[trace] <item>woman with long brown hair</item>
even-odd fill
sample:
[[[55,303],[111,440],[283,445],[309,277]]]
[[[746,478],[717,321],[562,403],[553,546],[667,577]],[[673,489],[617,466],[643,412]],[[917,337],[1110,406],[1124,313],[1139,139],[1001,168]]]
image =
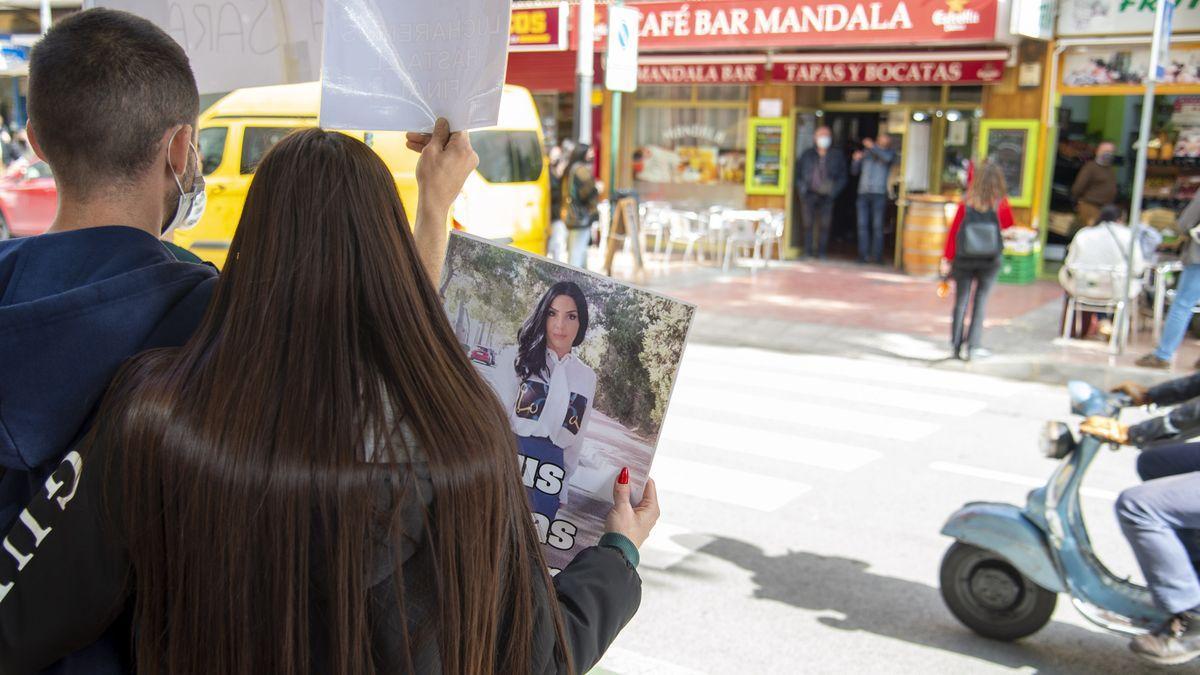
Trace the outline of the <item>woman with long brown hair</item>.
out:
[[[257,169],[227,263],[202,326],[183,348],[151,351],[130,361],[115,379],[90,436],[51,478],[66,487],[28,510],[42,535],[0,610],[1,671],[37,669],[97,634],[127,606],[133,610],[135,668],[140,673],[475,673],[584,672],[593,666],[641,601],[636,552],[658,516],[652,480],[638,509],[630,506],[628,482],[614,485],[615,503],[602,545],[585,550],[553,580],[549,579],[515,461],[517,450],[504,410],[461,351],[414,241],[388,168],[365,144],[344,134],[314,129],[292,133],[267,154]],[[27,626],[12,615],[40,602],[57,607],[53,625]],[[465,137],[409,140],[416,150],[428,142],[461,152]]]
[[[966,194],[959,205],[948,235],[941,264],[942,276],[954,278],[956,292],[952,320],[951,344],[954,357],[963,360],[986,357],[990,353],[981,345],[987,301],[999,274],[1003,250],[1002,230],[1013,226],[1013,216],[1007,200],[1007,192],[1003,171],[999,165],[989,160],[984,162],[972,172]],[[969,331],[963,330],[969,301],[971,306],[971,319]]]

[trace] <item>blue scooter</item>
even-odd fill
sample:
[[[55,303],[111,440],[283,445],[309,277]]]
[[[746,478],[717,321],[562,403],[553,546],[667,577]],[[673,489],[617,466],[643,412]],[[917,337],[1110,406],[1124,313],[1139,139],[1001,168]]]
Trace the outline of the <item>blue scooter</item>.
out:
[[[984,637],[1008,641],[1034,634],[1050,620],[1059,593],[1067,594],[1078,611],[1089,621],[1109,631],[1129,636],[1147,632],[1164,623],[1169,617],[1154,606],[1147,589],[1112,574],[1095,556],[1080,512],[1079,493],[1083,477],[1105,443],[1090,435],[1078,440],[1066,423],[1050,422],[1042,437],[1044,455],[1061,461],[1046,486],[1031,491],[1023,509],[1010,504],[971,502],[952,515],[941,532],[956,539],[944,556],[940,572],[940,591],[949,609],[962,623]],[[1115,417],[1132,402],[1123,395],[1109,394],[1080,381],[1068,384],[1072,414]]]

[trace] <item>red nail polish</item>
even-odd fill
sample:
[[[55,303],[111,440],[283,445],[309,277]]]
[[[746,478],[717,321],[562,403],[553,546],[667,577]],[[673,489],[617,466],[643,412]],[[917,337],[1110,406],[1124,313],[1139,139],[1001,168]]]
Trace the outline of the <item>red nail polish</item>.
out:
[[[621,471],[618,478],[618,483],[624,485],[629,483],[629,471],[628,467],[624,467]]]

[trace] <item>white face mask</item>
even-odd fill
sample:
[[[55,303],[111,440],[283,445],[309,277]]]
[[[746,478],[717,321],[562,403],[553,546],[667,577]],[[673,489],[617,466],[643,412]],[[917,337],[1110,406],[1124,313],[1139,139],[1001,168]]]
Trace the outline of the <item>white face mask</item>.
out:
[[[823,149],[827,149],[831,147],[832,139],[828,136],[823,135],[816,138],[816,144],[819,148]]]
[[[184,190],[179,177],[173,173],[180,195],[177,208],[173,216],[163,229],[161,236],[165,236],[177,229],[187,230],[196,226],[202,217],[206,204],[206,184],[203,177],[202,168],[199,164],[199,154],[195,147],[189,144],[189,156],[195,154],[198,165],[193,182],[189,191]]]

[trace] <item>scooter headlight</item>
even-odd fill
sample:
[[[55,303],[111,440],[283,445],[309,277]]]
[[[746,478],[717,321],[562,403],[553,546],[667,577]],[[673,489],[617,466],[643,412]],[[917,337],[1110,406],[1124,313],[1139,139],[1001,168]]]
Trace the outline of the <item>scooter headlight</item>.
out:
[[[1047,422],[1040,438],[1040,445],[1043,455],[1052,459],[1062,459],[1069,455],[1075,448],[1075,438],[1069,426],[1065,423],[1056,421]]]

